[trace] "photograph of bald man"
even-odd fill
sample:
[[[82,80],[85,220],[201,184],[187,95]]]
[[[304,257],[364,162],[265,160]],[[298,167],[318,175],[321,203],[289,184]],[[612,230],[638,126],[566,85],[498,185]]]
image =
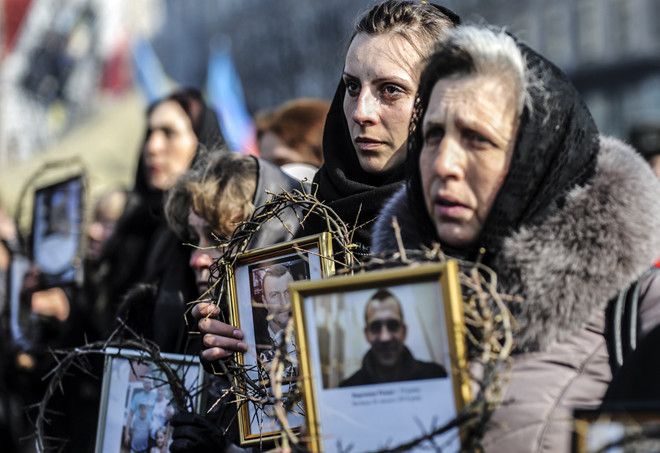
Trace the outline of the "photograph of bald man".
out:
[[[442,365],[432,362],[426,362],[415,359],[412,353],[405,344],[407,329],[400,301],[395,296],[392,292],[385,288],[380,288],[370,298],[365,308],[365,320],[364,335],[371,348],[364,355],[361,368],[352,375],[340,382],[339,387],[348,387],[352,386],[447,377],[447,371]]]

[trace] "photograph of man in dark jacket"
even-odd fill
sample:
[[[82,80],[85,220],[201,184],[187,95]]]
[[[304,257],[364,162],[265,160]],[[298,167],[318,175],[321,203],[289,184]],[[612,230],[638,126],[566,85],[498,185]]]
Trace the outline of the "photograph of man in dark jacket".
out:
[[[261,301],[267,312],[267,316],[261,321],[260,325],[255,325],[255,334],[257,341],[257,349],[259,353],[259,363],[269,372],[271,362],[275,357],[277,349],[284,339],[285,332],[290,316],[290,298],[288,285],[295,280],[289,268],[282,264],[274,264],[267,269],[263,276],[262,285]],[[295,360],[295,345],[292,340],[287,347],[288,358]],[[297,374],[295,367],[291,363],[286,368],[284,377],[292,377]],[[259,296],[252,295],[255,299]]]
[[[371,297],[365,307],[365,325],[364,332],[366,340],[371,346],[362,360],[362,367],[348,378],[340,382],[339,387],[344,387],[382,383],[447,377],[447,373],[444,367],[438,363],[420,361],[414,358],[411,352],[405,345],[407,330],[400,301],[387,289],[383,288],[377,290]]]

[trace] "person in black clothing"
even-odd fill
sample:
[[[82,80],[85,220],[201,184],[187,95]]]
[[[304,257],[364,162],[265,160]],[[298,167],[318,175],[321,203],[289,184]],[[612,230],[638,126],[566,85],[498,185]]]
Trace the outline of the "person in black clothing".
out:
[[[443,366],[432,362],[425,362],[415,359],[410,351],[405,345],[407,330],[400,302],[393,293],[386,289],[379,289],[370,299],[365,308],[365,337],[371,347],[364,357],[361,368],[348,378],[339,383],[339,387],[344,387],[382,383],[447,377],[447,372]]]
[[[132,326],[150,325],[149,330],[139,333],[154,341],[166,352],[185,352],[187,340],[186,329],[182,327],[185,303],[197,298],[194,274],[188,265],[191,251],[168,227],[163,210],[164,197],[178,179],[204,154],[212,152],[228,152],[221,146],[223,141],[216,115],[205,103],[199,90],[188,88],[176,92],[152,104],[147,111],[147,129],[137,171],[135,186],[129,197],[125,213],[119,221],[106,249],[109,253],[106,259],[112,263],[113,294],[111,300],[118,301],[133,287],[139,283],[151,285],[149,292],[144,285],[140,294],[142,299],[149,299],[149,303],[123,302],[119,314]],[[153,321],[155,312],[159,313],[158,322]]]
[[[366,253],[370,245],[371,221],[375,219],[386,200],[400,188],[404,177],[404,164],[409,125],[423,60],[432,50],[436,42],[443,39],[452,27],[460,23],[459,17],[448,9],[435,4],[396,0],[388,0],[374,6],[360,18],[355,28],[345,60],[344,73],[331,105],[325,125],[323,143],[324,163],[314,178],[312,190],[321,201],[334,210],[350,228],[356,227],[352,240],[361,247],[355,253]],[[214,319],[202,319],[213,313],[214,305],[197,304],[192,313],[201,322],[200,330],[207,338],[202,357],[210,361],[228,358],[235,352],[247,352],[242,332],[233,326]],[[322,232],[326,227],[326,219],[310,214],[297,232],[297,238]]]
[[[625,359],[622,366],[614,376],[603,399],[602,409],[607,410],[611,408],[643,408],[660,410],[660,363],[657,358],[657,352],[660,345],[660,326],[650,331],[640,342],[636,350],[632,352]]]
[[[224,242],[240,223],[248,219],[256,207],[262,205],[270,195],[292,190],[300,186],[299,182],[285,174],[274,164],[254,157],[237,154],[214,153],[206,159],[201,159],[195,167],[182,176],[168,194],[165,210],[170,228],[178,235],[179,239],[193,245],[189,265],[196,277],[197,294],[200,299],[208,299],[211,280],[211,265],[222,255]],[[200,449],[191,451],[205,451],[200,445],[207,445],[209,451],[224,451],[219,444],[213,444],[216,440],[222,443],[226,439],[237,439],[236,406],[232,403],[217,404],[230,384],[224,376],[211,376],[208,400],[211,409],[200,415],[185,413],[177,414],[171,421],[176,428],[171,451],[185,451],[191,445],[197,445]],[[295,211],[291,209],[281,213],[279,220],[264,223],[247,245],[248,249],[262,247],[290,240],[298,223]],[[160,313],[149,326],[159,324],[164,317],[178,323],[172,328],[184,334],[186,327],[183,321],[183,306],[178,313]],[[220,433],[212,434],[215,425],[226,428]]]
[[[134,187],[129,195],[125,211],[119,220],[106,248],[108,254],[106,259],[113,263],[114,294],[113,300],[118,301],[132,286],[141,281],[149,281],[160,272],[163,264],[152,251],[157,240],[167,229],[163,211],[164,194],[172,187],[177,178],[190,167],[202,150],[221,145],[223,141],[216,115],[206,105],[199,91],[192,89],[182,89],[152,104],[146,111],[147,128],[139,158]]]
[[[256,207],[263,205],[271,195],[300,188],[300,183],[280,170],[276,165],[258,158],[237,154],[216,153],[206,159],[200,160],[199,164],[182,176],[169,193],[165,207],[168,224],[181,241],[192,245],[189,266],[196,273],[197,295],[208,299],[210,273],[209,268],[222,254],[222,243],[228,239],[240,223],[248,219]],[[276,221],[264,223],[247,245],[248,249],[259,248],[290,240],[297,225],[296,213],[293,209],[284,211]]]
[[[375,219],[385,201],[400,187],[403,180],[408,131],[423,60],[430,54],[437,40],[443,39],[449,29],[460,23],[459,17],[446,8],[430,3],[396,0],[389,0],[374,6],[360,18],[353,32],[347,52],[343,72],[326,120],[323,139],[324,163],[314,178],[316,196],[339,215],[350,228],[356,228],[352,240],[362,248],[358,252],[367,252],[370,245],[371,222]],[[326,221],[318,216],[309,216],[298,236],[318,233],[325,230]]]
[[[344,73],[332,102],[324,128],[323,145],[324,163],[315,176],[312,191],[323,202],[335,211],[350,228],[355,228],[352,241],[361,246],[359,252],[366,253],[370,244],[370,222],[374,220],[385,202],[400,187],[404,177],[404,164],[408,131],[423,60],[431,53],[436,42],[444,38],[449,29],[460,23],[460,18],[453,12],[436,4],[399,0],[388,0],[375,5],[360,18],[353,34],[345,60]],[[219,314],[214,304],[198,303],[192,311],[204,340],[201,357],[208,362],[228,358],[235,352],[248,352],[242,332],[235,327],[213,318]],[[297,232],[298,238],[325,231],[326,220],[310,214]]]
[[[87,245],[83,262],[84,270],[83,293],[87,303],[88,318],[87,320],[88,328],[92,328],[94,335],[90,335],[91,340],[106,338],[110,334],[117,306],[116,302],[110,298],[114,296],[112,285],[112,270],[110,264],[105,258],[108,254],[107,247],[108,241],[112,236],[118,221],[123,214],[128,197],[128,192],[121,189],[113,189],[106,192],[99,197],[94,205],[92,218],[86,227]]]

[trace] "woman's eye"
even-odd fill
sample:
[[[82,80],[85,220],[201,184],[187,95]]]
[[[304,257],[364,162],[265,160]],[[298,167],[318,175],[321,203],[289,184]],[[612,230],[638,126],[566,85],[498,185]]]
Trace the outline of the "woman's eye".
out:
[[[203,232],[204,238],[208,245],[209,244],[216,244],[218,241],[218,236],[213,230],[209,229],[205,229]]]
[[[187,239],[189,243],[195,245],[199,245],[200,239],[199,241],[199,237],[196,232],[191,229],[190,228],[187,232]]]
[[[438,143],[443,139],[444,135],[444,128],[440,126],[434,126],[429,128],[424,135],[424,140],[425,144],[434,145]]]
[[[384,96],[389,98],[396,97],[402,94],[403,94],[404,90],[400,87],[396,85],[390,84],[388,84],[384,86],[383,85],[382,90]]]
[[[489,139],[477,132],[472,130],[467,130],[463,133],[465,140],[475,145],[480,146],[490,145],[493,143]]]
[[[383,88],[384,92],[391,94],[402,92],[402,89],[399,87],[395,85],[387,85]]]
[[[175,131],[171,128],[167,127],[163,127],[162,130],[164,134],[168,139],[172,138],[175,134]]]
[[[344,81],[346,88],[346,90],[349,95],[349,96],[354,97],[358,95],[359,93],[360,87],[358,83],[356,81],[352,80],[346,80]]]

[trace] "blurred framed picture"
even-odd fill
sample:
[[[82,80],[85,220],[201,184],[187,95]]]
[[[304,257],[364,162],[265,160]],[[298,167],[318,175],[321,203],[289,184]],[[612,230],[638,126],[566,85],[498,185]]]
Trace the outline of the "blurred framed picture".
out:
[[[166,361],[158,366],[140,351],[108,349],[105,362],[100,409],[95,451],[99,453],[160,452],[168,452],[171,441],[172,430],[169,421],[176,411],[175,392],[167,376],[171,370],[186,391],[185,406],[188,411],[199,411],[201,396],[203,385],[203,370],[196,356],[165,354],[161,357]]]
[[[604,412],[594,409],[574,409],[574,420],[573,453],[589,453],[593,452],[610,453],[660,451],[660,406],[654,409],[644,408],[612,409]]]
[[[429,432],[451,421],[471,398],[465,351],[463,314],[457,264],[451,260],[447,263],[399,268],[313,282],[297,282],[290,286],[300,360],[300,370],[306,410],[306,429],[310,451],[371,451],[395,448],[418,437],[422,431]],[[435,445],[443,445],[443,451],[460,451],[460,432],[457,427],[435,437]]]
[[[82,174],[63,181],[37,189],[34,196],[31,249],[32,259],[39,268],[47,286],[61,286],[77,281],[79,265],[78,261],[82,231],[84,185]]]
[[[239,426],[241,445],[250,445],[273,439],[280,435],[281,425],[277,416],[278,411],[292,429],[300,428],[304,422],[303,408],[298,404],[287,407],[277,405],[276,401],[286,402],[288,393],[296,388],[298,373],[297,353],[292,328],[294,322],[289,322],[291,310],[289,285],[296,281],[321,279],[334,274],[331,237],[327,232],[317,235],[248,252],[239,256],[234,265],[227,270],[229,294],[230,322],[244,332],[244,341],[248,346],[248,353],[237,355],[237,359],[245,368],[250,385],[244,385],[245,391],[264,402],[258,406],[250,401],[239,403]],[[278,385],[274,387],[272,378],[277,370]]]
[[[22,292],[23,285],[25,278],[31,267],[31,262],[28,257],[17,253],[11,253],[8,273],[6,283],[7,285],[6,290],[8,306],[5,308],[8,315],[10,336],[13,344],[22,349],[28,349],[30,345],[29,333],[31,314],[31,307],[29,301]]]

